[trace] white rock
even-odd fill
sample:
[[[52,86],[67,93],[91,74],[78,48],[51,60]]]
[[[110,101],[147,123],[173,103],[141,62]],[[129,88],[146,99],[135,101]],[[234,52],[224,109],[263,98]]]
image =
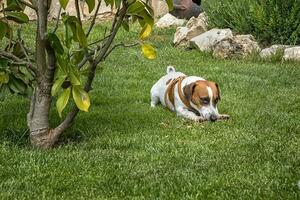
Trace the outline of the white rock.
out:
[[[286,48],[284,51],[283,59],[286,60],[295,60],[300,61],[300,46],[298,46],[294,47]]]
[[[188,45],[187,35],[189,31],[190,30],[186,27],[178,27],[176,30],[175,35],[174,33],[174,38],[173,43],[177,46],[184,46]]]
[[[267,58],[275,55],[279,50],[283,50],[291,46],[287,45],[272,45],[271,47],[263,49],[260,53],[260,55],[259,53],[260,57],[265,58]]]
[[[192,48],[196,48],[200,50],[201,51],[212,51],[213,46],[218,42],[224,39],[233,37],[232,31],[229,29],[212,29],[195,37],[190,40],[189,45]]]
[[[189,29],[196,25],[200,25],[203,26],[206,30],[207,28],[208,23],[207,22],[208,18],[205,12],[204,12],[202,13],[196,18],[194,17],[190,18],[190,19],[187,23],[186,25]]]
[[[207,31],[207,24],[204,18],[204,14],[200,14],[198,18],[193,17],[187,22],[186,27],[178,27],[175,34],[174,33],[174,38],[173,42],[175,46],[185,46],[187,47],[190,40],[195,37]]]
[[[216,43],[213,47],[213,56],[224,59],[224,58],[241,57],[245,57],[261,50],[258,44],[252,35],[237,35],[233,37],[226,38]]]
[[[174,26],[180,26],[184,25],[184,24],[186,21],[187,20],[179,19],[168,13],[165,15],[161,18],[160,18],[156,24],[157,27],[162,28],[166,28]]]

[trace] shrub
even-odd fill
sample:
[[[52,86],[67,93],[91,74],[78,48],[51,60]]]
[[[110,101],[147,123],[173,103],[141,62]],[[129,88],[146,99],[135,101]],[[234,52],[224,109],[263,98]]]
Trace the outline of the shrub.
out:
[[[251,33],[261,42],[266,45],[279,43],[293,45],[300,44],[300,0],[226,0],[222,1],[218,0],[207,0],[203,2],[203,8],[207,13],[209,17],[209,25],[212,26],[222,28],[230,28],[235,32],[243,34],[247,34]]]

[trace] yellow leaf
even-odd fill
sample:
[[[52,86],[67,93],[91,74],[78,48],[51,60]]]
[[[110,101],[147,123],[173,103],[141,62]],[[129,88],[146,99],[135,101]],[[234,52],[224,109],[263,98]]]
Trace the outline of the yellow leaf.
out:
[[[90,99],[88,93],[85,91],[79,86],[74,85],[72,90],[73,96],[75,103],[78,108],[79,109],[83,111],[88,112],[88,110],[90,106]]]
[[[68,88],[64,90],[63,91],[59,96],[56,102],[57,111],[58,111],[60,117],[62,117],[62,112],[66,106],[69,100],[70,92],[71,92],[71,88]]]
[[[156,50],[149,44],[143,44],[142,47],[142,52],[145,57],[149,59],[155,59],[156,57]]]
[[[151,25],[147,24],[145,24],[145,25],[140,33],[140,36],[139,36],[141,40],[144,40],[150,36],[152,29]]]
[[[9,75],[8,74],[4,72],[0,72],[0,82],[1,84],[5,84],[8,83],[9,79]]]

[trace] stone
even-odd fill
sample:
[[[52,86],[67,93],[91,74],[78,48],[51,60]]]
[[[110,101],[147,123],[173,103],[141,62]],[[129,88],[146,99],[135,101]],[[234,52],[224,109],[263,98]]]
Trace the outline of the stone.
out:
[[[291,46],[287,45],[282,45],[278,44],[280,45],[272,45],[271,47],[263,49],[260,53],[260,55],[259,53],[260,57],[264,58],[268,58],[275,55],[278,51],[282,50],[283,51],[287,48]]]
[[[232,31],[229,29],[217,29],[215,28],[201,34],[191,39],[189,43],[189,47],[192,48],[196,48],[202,51],[208,52],[213,50],[213,46],[220,41],[224,39],[233,37]]]
[[[193,26],[197,26],[201,25],[206,31],[207,29],[207,24],[208,26],[207,20],[208,22],[208,17],[206,13],[204,12],[200,14],[197,18],[193,17],[188,21],[186,25],[189,29],[193,27]]]
[[[174,38],[173,42],[175,46],[187,46],[189,41],[187,39],[187,35],[189,31],[190,30],[186,27],[178,27],[176,30],[175,35],[174,33]]]
[[[260,51],[260,48],[258,44],[252,35],[235,35],[237,36],[225,38],[218,42],[213,46],[213,56],[221,59],[237,57],[245,57]]]
[[[192,17],[187,23],[186,27],[178,27],[174,36],[174,38],[173,42],[175,46],[188,46],[189,41],[193,38],[207,31],[207,25],[206,21],[205,21],[202,16],[204,16],[200,14],[198,18]]]
[[[168,13],[167,14],[160,18],[156,24],[157,27],[160,28],[168,28],[174,26],[180,26],[184,25],[184,24],[186,21],[187,20],[179,19]]]
[[[166,2],[167,1],[161,0],[154,0],[151,2],[151,6],[152,5],[155,17],[155,18],[163,16],[169,12],[168,6]]]
[[[286,48],[284,51],[283,59],[286,60],[291,60],[300,61],[300,46],[296,46],[294,47]]]

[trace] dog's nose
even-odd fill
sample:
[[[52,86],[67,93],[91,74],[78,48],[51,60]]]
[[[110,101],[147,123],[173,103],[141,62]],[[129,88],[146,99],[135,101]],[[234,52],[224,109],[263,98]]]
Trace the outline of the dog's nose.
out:
[[[217,116],[215,115],[211,115],[210,117],[210,121],[215,122],[217,120]]]

